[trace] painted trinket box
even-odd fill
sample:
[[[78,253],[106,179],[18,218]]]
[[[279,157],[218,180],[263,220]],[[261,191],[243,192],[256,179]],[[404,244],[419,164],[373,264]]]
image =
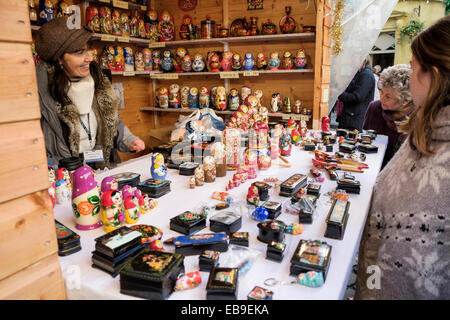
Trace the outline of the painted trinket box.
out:
[[[268,210],[269,214],[268,218],[271,219],[275,219],[281,214],[282,210],[282,204],[278,202],[270,201],[265,201],[267,202],[263,203],[262,207]]]
[[[219,258],[220,252],[216,251],[204,250],[199,257],[199,267],[200,271],[203,271],[210,272],[212,268],[217,267],[219,264]]]
[[[314,143],[305,143],[304,146],[304,150],[307,151],[314,151],[316,147]]]
[[[133,188],[137,186],[140,181],[140,174],[132,172],[123,172],[125,173],[121,173],[111,176],[117,180],[119,190],[121,190],[124,185],[129,185]]]
[[[263,300],[261,301],[268,300],[272,300],[273,296],[273,291],[257,286],[255,286],[252,290],[247,296],[247,299],[250,300]]]
[[[196,168],[199,166],[199,163],[193,162],[185,162],[179,165],[179,173],[180,175],[189,176],[193,176]]]
[[[169,239],[164,242],[166,243],[175,245],[175,252],[181,254],[188,256],[191,255],[198,255],[206,250],[224,252],[228,250],[229,238],[227,234],[221,232],[219,233],[212,233],[200,234],[181,236]]]
[[[330,265],[331,259],[331,253],[332,247],[325,242],[317,240],[300,240],[294,254],[291,259],[290,274],[292,275],[296,275],[310,271],[322,272],[325,280]]]
[[[324,236],[330,238],[342,240],[343,239],[347,223],[349,216],[349,211],[350,203],[351,202],[339,199],[334,199],[333,203],[326,220],[327,226],[326,231]]]
[[[170,192],[170,185],[171,181],[170,180],[166,180],[154,179],[150,178],[152,179],[145,180],[145,181],[138,184],[137,187],[142,192],[147,194],[152,198],[158,198]]]
[[[356,180],[352,179],[348,179],[344,178],[337,181],[337,189],[341,189],[346,191],[348,193],[359,194],[360,192],[360,182]]]
[[[339,146],[339,151],[345,153],[352,153],[356,148],[356,146],[351,144],[345,143],[341,143]]]
[[[55,220],[55,224],[57,240],[58,244],[58,256],[66,256],[72,254],[81,250],[80,237],[79,235],[59,222]]]
[[[378,147],[374,145],[370,144],[363,143],[359,145],[358,149],[360,152],[369,153],[377,153],[378,151]]]
[[[266,257],[266,259],[272,260],[277,262],[281,262],[283,260],[286,247],[286,243],[284,241],[282,242],[271,241],[267,246]]]
[[[120,270],[120,293],[147,299],[165,299],[173,292],[176,281],[179,275],[184,272],[184,256],[182,255],[159,251],[155,251],[148,249],[143,249]]]
[[[207,300],[237,300],[238,286],[238,268],[224,268],[216,267],[211,270],[209,278],[207,284],[206,288],[207,294],[206,296]]]
[[[174,217],[170,221],[170,229],[186,235],[194,233],[205,228],[206,226],[206,217],[200,214],[194,213],[190,211],[185,211],[185,212]]]
[[[265,201],[269,199],[269,195],[268,192],[271,187],[272,186],[264,182],[258,181],[251,184],[252,186],[256,186],[258,188],[259,200],[261,201]]]
[[[307,187],[307,194],[311,195],[315,195],[318,199],[320,196],[321,185],[317,184],[309,184]]]
[[[285,236],[284,231],[286,227],[285,223],[279,220],[270,220],[258,223],[257,227],[259,228],[258,240],[265,243],[270,243],[271,241],[282,242]]]
[[[249,245],[249,233],[247,232],[235,232],[231,234],[230,235],[230,244],[238,245],[248,247]]]
[[[307,176],[303,174],[294,174],[286,180],[280,185],[280,191],[279,195],[282,196],[287,197],[291,197],[299,191],[299,189],[305,187],[307,183]]]
[[[348,136],[348,130],[346,129],[336,129],[336,135],[337,137],[341,137],[341,136],[345,138]]]
[[[227,211],[223,212],[220,212],[216,214],[209,219],[211,231],[216,232],[224,232],[228,234],[233,233],[237,231],[241,228],[242,222],[242,217],[234,212]]]
[[[291,199],[291,203],[293,204],[298,202],[302,200],[302,199],[306,199],[311,202],[312,206],[316,207],[316,204],[318,197],[314,195],[307,194],[303,194],[299,192],[298,193],[294,195]]]
[[[161,239],[163,234],[162,230],[154,226],[150,225],[141,224],[139,225],[134,225],[130,227],[132,230],[137,231],[141,233],[141,243],[146,247],[150,246],[153,242]]]

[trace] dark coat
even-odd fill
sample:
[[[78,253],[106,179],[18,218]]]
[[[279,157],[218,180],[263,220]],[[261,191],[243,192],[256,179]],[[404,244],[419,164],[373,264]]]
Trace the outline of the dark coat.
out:
[[[375,78],[368,65],[364,70],[360,72],[358,71],[345,91],[337,98],[344,103],[342,113],[336,118],[339,123],[339,128],[362,131],[362,127],[365,113],[370,102],[372,102],[374,98]]]

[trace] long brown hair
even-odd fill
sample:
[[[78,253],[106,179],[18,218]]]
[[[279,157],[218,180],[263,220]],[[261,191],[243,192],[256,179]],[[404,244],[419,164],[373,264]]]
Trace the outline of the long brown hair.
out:
[[[409,135],[409,143],[411,148],[417,151],[422,155],[430,155],[434,153],[430,143],[433,130],[433,124],[439,111],[450,103],[450,14],[439,20],[434,24],[420,33],[413,41],[411,45],[412,54],[416,59],[420,66],[421,70],[430,74],[431,78],[431,84],[423,105],[417,106],[408,119],[398,128],[403,132]]]

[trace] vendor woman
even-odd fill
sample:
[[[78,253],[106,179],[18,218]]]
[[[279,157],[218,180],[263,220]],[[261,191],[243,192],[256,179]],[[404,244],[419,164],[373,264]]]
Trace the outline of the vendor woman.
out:
[[[145,149],[145,143],[139,138],[131,134],[130,130],[122,123],[118,113],[119,100],[109,80],[102,72],[100,67],[93,59],[93,53],[90,49],[89,41],[93,33],[86,28],[74,29],[69,28],[65,17],[54,19],[42,26],[36,36],[35,43],[36,51],[42,61],[37,67],[38,90],[40,99],[41,119],[41,125],[45,140],[46,150],[48,159],[53,162],[66,158],[77,157],[82,157],[91,153],[92,158],[103,159],[99,166],[111,167],[120,160],[117,150],[121,152],[139,152]]]

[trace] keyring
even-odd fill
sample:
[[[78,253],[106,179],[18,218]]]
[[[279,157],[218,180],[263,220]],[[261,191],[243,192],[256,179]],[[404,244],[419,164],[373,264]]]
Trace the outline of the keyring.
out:
[[[273,277],[271,278],[269,278],[264,281],[264,284],[268,286],[274,286],[278,283],[280,282],[278,281]]]

